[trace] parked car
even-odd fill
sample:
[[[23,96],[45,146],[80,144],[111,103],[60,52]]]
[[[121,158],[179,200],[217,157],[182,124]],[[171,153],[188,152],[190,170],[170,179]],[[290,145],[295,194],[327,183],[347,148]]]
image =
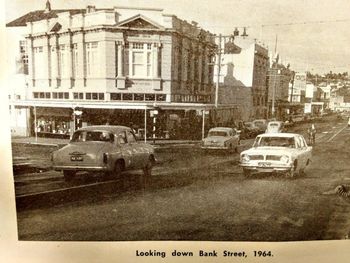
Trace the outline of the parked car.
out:
[[[258,119],[253,121],[254,126],[258,127],[259,133],[264,133],[267,127],[267,120],[265,119]]]
[[[285,130],[284,123],[281,121],[271,121],[267,124],[267,128],[265,132],[268,133],[276,133],[285,132]]]
[[[205,139],[203,139],[201,147],[203,149],[233,150],[237,151],[237,146],[238,146],[240,142],[240,138],[239,131],[233,128],[223,127],[216,127],[209,130],[208,135]]]
[[[253,122],[245,122],[244,125],[244,133],[247,135],[246,138],[255,138],[259,133],[260,135],[260,130],[259,128],[255,126]]]
[[[63,171],[64,177],[66,181],[72,180],[76,173],[81,171],[92,172],[102,172],[109,176],[119,177],[123,171],[134,169],[142,169],[145,176],[150,176],[152,167],[155,163],[154,149],[151,145],[137,141],[132,129],[124,126],[88,126],[75,131],[69,144],[62,148],[52,153],[52,165],[54,170]]]
[[[303,173],[306,167],[310,163],[312,155],[312,147],[308,146],[303,136],[298,134],[290,133],[265,133],[257,136],[252,148],[242,152],[240,155],[240,165],[243,169],[244,176],[250,176],[252,172],[274,172],[285,173],[289,176],[292,177],[298,174]]]

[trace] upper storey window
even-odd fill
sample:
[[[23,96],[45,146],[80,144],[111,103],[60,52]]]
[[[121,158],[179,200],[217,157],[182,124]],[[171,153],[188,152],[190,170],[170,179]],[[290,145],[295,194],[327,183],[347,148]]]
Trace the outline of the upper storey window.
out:
[[[86,52],[86,70],[87,76],[93,77],[98,75],[99,68],[98,53],[98,42],[90,42],[85,44]]]
[[[20,57],[17,66],[17,73],[29,74],[28,73],[28,54],[27,45],[27,41],[23,40],[21,40],[20,42],[19,40],[19,45]]]
[[[125,54],[124,53],[125,59],[126,75],[130,77],[151,77],[153,68],[153,52],[152,54],[153,49],[152,44],[148,43],[142,43],[136,42],[138,43],[129,43],[126,45]]]
[[[41,46],[40,46],[32,48],[34,49],[34,60],[35,76],[37,79],[41,79],[45,77],[44,74],[44,67],[45,69],[44,60],[43,47]]]

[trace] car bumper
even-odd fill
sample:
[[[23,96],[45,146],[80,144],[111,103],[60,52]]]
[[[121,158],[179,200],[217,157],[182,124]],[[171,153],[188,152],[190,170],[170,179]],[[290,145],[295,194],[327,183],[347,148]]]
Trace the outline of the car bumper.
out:
[[[227,146],[209,146],[205,145],[200,147],[203,149],[216,150],[226,150],[231,149]]]
[[[254,172],[286,172],[290,170],[291,170],[292,166],[290,165],[279,164],[275,164],[267,165],[266,163],[262,163],[259,165],[254,164],[240,163],[239,165],[246,170],[248,170]]]
[[[74,171],[108,171],[108,167],[106,166],[79,166],[61,165],[56,165],[52,167],[52,168],[57,171],[67,170]]]

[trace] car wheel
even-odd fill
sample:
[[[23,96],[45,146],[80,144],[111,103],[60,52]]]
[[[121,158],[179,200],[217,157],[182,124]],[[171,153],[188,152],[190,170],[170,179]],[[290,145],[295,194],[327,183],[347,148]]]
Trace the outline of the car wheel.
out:
[[[121,178],[122,174],[122,172],[124,169],[124,164],[122,160],[118,160],[118,162],[117,160],[114,166],[114,169],[109,173],[107,174],[111,177],[117,178]]]
[[[150,177],[152,173],[152,169],[155,163],[155,160],[153,156],[151,155],[148,160],[144,168],[143,169],[143,173],[145,177]]]
[[[66,182],[72,181],[72,179],[73,179],[75,175],[75,171],[70,171],[64,170],[63,172],[64,178]]]
[[[294,161],[293,165],[289,171],[287,171],[286,175],[288,176],[286,177],[292,178],[296,176],[297,161]]]

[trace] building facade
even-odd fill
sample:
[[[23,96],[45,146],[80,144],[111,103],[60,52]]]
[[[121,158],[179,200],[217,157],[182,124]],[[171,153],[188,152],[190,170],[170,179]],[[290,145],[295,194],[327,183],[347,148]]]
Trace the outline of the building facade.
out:
[[[265,118],[267,113],[267,86],[266,77],[269,66],[268,50],[263,46],[259,44],[254,40],[247,38],[245,34],[240,36],[238,31],[235,31],[235,37],[226,41],[222,48],[225,52],[222,56],[221,63],[221,67],[219,79],[220,86],[219,93],[219,100],[226,104],[231,103],[236,106],[234,118],[245,121],[260,118]]]
[[[267,99],[268,103],[268,116],[271,118],[276,118],[281,120],[285,119],[289,111],[289,102],[288,104],[289,96],[289,86],[292,80],[293,76],[293,72],[287,67],[282,64],[275,62],[274,61],[269,69],[267,77],[268,91]]]
[[[213,67],[209,63],[214,55],[215,45],[214,35],[198,27],[195,22],[189,23],[172,15],[164,14],[162,9],[116,7],[108,9],[98,9],[94,6],[89,6],[85,9],[54,10],[47,4],[46,9],[32,12],[7,24],[8,29],[25,28],[26,51],[28,58],[28,81],[22,101],[12,103],[18,107],[26,107],[30,110],[29,117],[29,130],[47,134],[71,134],[76,128],[87,125],[108,123],[134,126],[144,131],[152,130],[152,116],[148,113],[156,109],[159,113],[157,121],[157,130],[160,136],[172,129],[178,128],[181,121],[196,122],[202,119],[200,115],[213,108],[214,93],[213,80]]]

